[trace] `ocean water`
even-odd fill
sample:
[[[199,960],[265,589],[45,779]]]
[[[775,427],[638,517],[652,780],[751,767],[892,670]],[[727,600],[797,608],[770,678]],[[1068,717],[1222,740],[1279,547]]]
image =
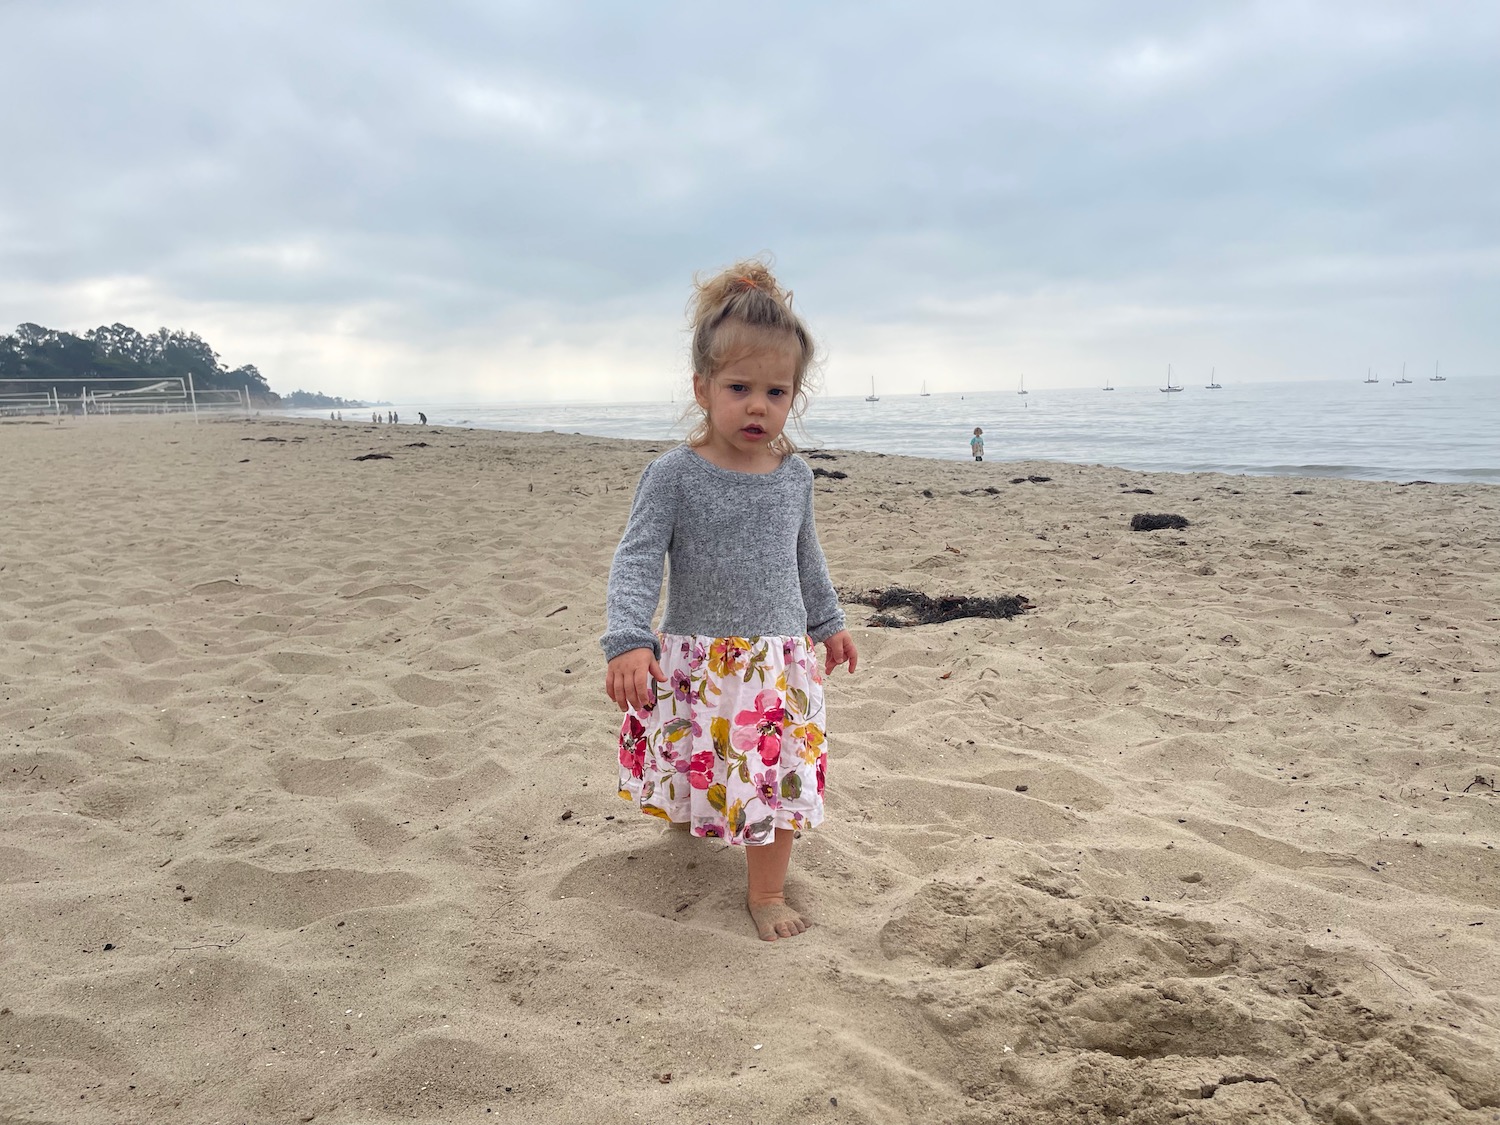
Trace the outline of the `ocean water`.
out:
[[[1220,390],[1207,390],[1200,379],[1179,393],[1162,393],[1157,386],[1121,386],[1114,390],[1030,388],[1029,393],[884,394],[874,404],[857,397],[817,397],[809,407],[798,445],[966,460],[973,426],[983,426],[987,461],[1048,460],[1158,471],[1341,477],[1372,480],[1500,483],[1500,378],[1452,377],[1441,383],[1415,376],[1412,383],[1341,381],[1227,384]],[[546,431],[666,441],[683,437],[681,402],[480,404],[403,403],[396,406],[403,423],[415,422],[419,409],[435,424],[505,430]],[[327,417],[327,412],[305,410],[298,414]]]

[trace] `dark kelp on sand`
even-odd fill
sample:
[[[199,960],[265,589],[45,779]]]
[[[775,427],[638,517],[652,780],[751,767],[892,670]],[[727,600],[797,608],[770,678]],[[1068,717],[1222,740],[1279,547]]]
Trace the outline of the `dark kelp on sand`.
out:
[[[963,618],[1007,619],[1021,614],[1034,606],[1026,597],[1019,595],[1001,595],[993,597],[975,597],[960,595],[946,595],[930,596],[921,592],[899,587],[862,591],[839,591],[842,602],[870,606],[879,611],[866,622],[869,627],[897,628],[946,622]]]
[[[1180,530],[1190,526],[1189,521],[1180,515],[1164,513],[1160,514],[1140,513],[1132,516],[1130,526],[1131,531],[1150,531],[1162,529],[1169,529]]]

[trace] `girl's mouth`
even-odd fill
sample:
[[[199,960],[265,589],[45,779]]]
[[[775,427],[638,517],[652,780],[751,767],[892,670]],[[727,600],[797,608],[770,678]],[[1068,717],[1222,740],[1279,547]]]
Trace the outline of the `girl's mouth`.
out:
[[[764,432],[763,428],[757,425],[752,425],[742,428],[741,432],[749,438],[758,438],[764,436]]]

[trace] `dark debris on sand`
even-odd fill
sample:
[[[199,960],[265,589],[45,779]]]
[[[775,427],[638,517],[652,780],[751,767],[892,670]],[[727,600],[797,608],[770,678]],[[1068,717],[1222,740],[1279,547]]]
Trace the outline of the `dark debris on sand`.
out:
[[[1178,530],[1186,528],[1190,525],[1188,520],[1178,514],[1158,514],[1140,513],[1132,516],[1130,526],[1131,531],[1152,531],[1162,529],[1171,529]]]
[[[815,478],[824,478],[840,480],[846,479],[848,474],[842,471],[836,470],[828,470],[818,467],[814,467],[812,471]]]
[[[871,607],[879,611],[866,623],[870,627],[898,628],[946,622],[963,618],[981,618],[1006,619],[1020,615],[1033,606],[1028,599],[1018,595],[1002,595],[995,597],[972,597],[960,595],[941,595],[934,597],[902,587],[890,587],[859,592],[844,590],[839,592],[842,601]]]
[[[1009,483],[1013,484],[1028,483],[1045,483],[1051,481],[1052,477],[1037,475],[1030,476],[1011,478]]]
[[[831,461],[839,459],[835,455],[823,452],[810,452],[805,455],[808,460],[822,460]]]
[[[353,460],[358,461],[366,461],[376,459],[393,459],[393,455],[386,453],[376,452],[373,452],[354,457]]]

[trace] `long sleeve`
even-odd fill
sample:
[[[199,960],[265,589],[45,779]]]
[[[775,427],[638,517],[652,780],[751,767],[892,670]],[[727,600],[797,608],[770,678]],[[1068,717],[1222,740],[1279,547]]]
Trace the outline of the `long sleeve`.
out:
[[[608,581],[607,604],[607,629],[600,641],[606,660],[636,648],[650,648],[659,660],[661,654],[652,621],[660,600],[666,556],[670,548],[677,506],[670,474],[660,472],[655,461],[642,474],[624,534],[614,556]]]
[[[797,561],[803,601],[806,610],[809,636],[815,642],[820,642],[845,628],[845,621],[818,539],[814,516],[810,476],[806,493],[806,503],[797,543]]]

